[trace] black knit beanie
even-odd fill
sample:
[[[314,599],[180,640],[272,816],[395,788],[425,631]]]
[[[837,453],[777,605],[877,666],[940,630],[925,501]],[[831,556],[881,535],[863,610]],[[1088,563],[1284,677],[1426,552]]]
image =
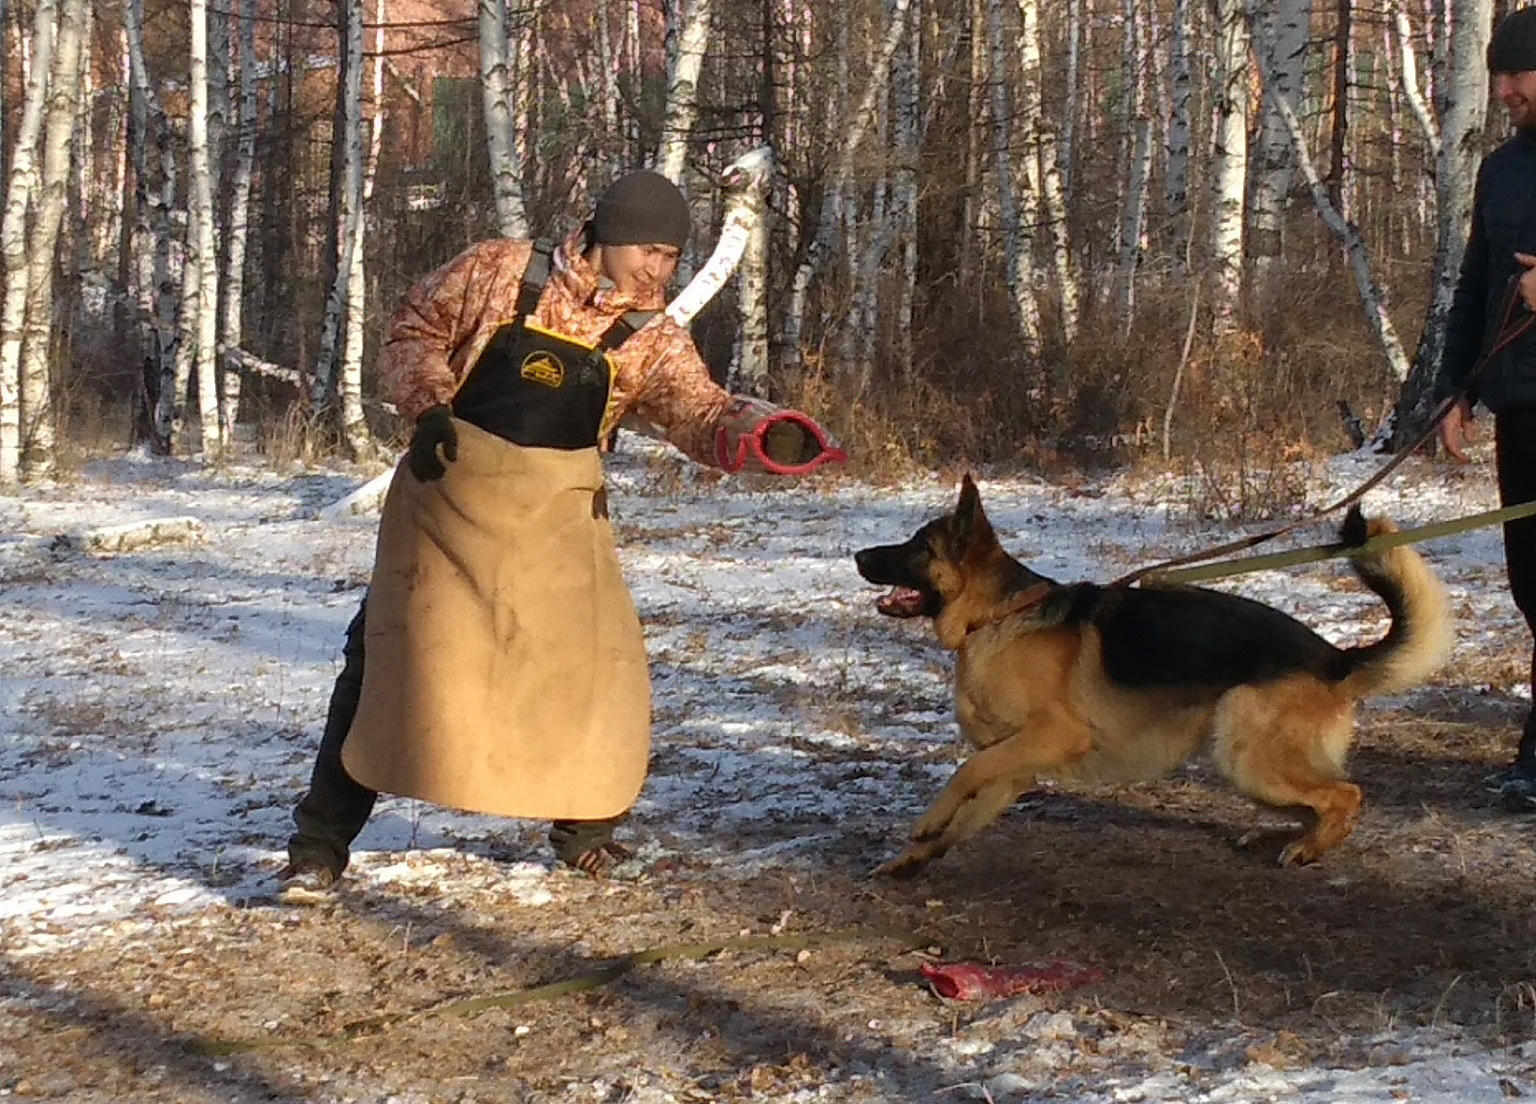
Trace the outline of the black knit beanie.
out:
[[[1514,73],[1536,70],[1536,7],[1526,7],[1511,12],[1502,19],[1495,29],[1487,51],[1489,73]]]
[[[667,244],[682,249],[688,239],[691,220],[687,202],[677,187],[658,173],[642,170],[627,174],[610,185],[598,199],[593,220],[595,243],[610,245],[643,244]]]

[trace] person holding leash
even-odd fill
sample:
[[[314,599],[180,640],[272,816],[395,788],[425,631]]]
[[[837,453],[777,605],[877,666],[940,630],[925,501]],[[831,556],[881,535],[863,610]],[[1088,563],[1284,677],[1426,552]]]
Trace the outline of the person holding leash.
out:
[[[1516,134],[1485,157],[1477,175],[1470,229],[1447,322],[1446,343],[1435,390],[1441,400],[1459,391],[1512,308],[1536,312],[1536,7],[1512,11],[1496,27],[1486,54],[1496,96],[1505,105]],[[1466,461],[1473,406],[1479,399],[1494,415],[1496,467],[1501,503],[1506,506],[1536,501],[1536,337],[1526,336],[1493,358],[1464,397],[1451,408],[1439,426],[1440,440],[1451,457]],[[1504,525],[1505,558],[1512,596],[1531,630],[1536,634],[1536,519],[1521,519]],[[1506,809],[1536,811],[1536,707],[1526,717],[1513,763],[1487,777],[1487,785]],[[1520,306],[1506,305],[1506,290],[1513,282]],[[1532,683],[1536,686],[1536,649],[1532,652]]]
[[[552,820],[550,840],[559,859],[591,875],[625,853],[612,836],[645,781],[649,754],[650,688],[641,627],[621,575],[608,516],[600,449],[626,414],[644,418],[696,462],[793,476],[845,456],[820,426],[803,414],[727,393],[712,380],[687,331],[658,310],[691,228],[688,207],[679,190],[656,172],[640,171],[619,178],[600,196],[591,219],[561,244],[500,239],[477,243],[417,283],[394,314],[379,364],[381,386],[416,427],[384,500],[370,589],[350,626],[310,784],[296,808],[280,896],[297,901],[328,892],[349,862],[350,849],[382,790],[474,812]]]

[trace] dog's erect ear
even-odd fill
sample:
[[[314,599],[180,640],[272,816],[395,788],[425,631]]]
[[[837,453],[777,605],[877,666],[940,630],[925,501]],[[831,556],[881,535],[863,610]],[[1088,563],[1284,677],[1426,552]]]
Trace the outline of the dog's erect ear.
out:
[[[970,474],[966,473],[963,477],[959,501],[954,514],[954,531],[959,544],[962,549],[969,546],[975,540],[990,531],[990,525],[982,508],[979,492]]]

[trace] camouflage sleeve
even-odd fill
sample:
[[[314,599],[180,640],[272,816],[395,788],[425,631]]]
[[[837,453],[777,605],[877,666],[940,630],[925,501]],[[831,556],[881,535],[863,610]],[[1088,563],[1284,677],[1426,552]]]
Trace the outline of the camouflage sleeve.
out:
[[[656,337],[657,347],[651,358],[651,367],[635,404],[636,412],[643,418],[660,428],[669,442],[696,461],[718,467],[714,442],[715,432],[730,395],[715,382],[687,331],[668,320],[659,323],[665,329]]]
[[[451,401],[489,332],[515,308],[516,291],[531,248],[527,242],[496,240],[475,244],[413,286],[392,316],[386,341],[380,355],[378,372],[381,391],[391,398],[403,416],[412,420],[429,407]]]

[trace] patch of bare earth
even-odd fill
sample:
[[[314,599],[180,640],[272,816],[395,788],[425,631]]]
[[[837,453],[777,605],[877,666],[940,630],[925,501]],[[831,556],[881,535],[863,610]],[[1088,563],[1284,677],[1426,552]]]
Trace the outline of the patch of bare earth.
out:
[[[0,1015],[0,1088],[21,1097],[78,1101],[330,1100],[583,1100],[916,1099],[985,1082],[989,1050],[1035,1034],[1044,1069],[1013,1062],[1020,1084],[1062,1093],[1108,1067],[1157,1069],[1205,1037],[1234,1039],[1233,1062],[1380,1064],[1397,1060],[1372,1039],[1413,1026],[1456,1026],[1492,1045],[1530,1036],[1535,1012],[1536,820],[1498,812],[1479,791],[1479,777],[1505,757],[1520,703],[1474,692],[1430,690],[1408,710],[1367,715],[1352,764],[1368,800],[1355,837],[1315,868],[1279,870],[1270,845],[1239,846],[1238,838],[1267,818],[1198,766],[1165,783],[1110,792],[1031,794],[981,838],[905,883],[868,879],[869,863],[896,843],[855,829],[820,866],[745,876],[670,852],[622,880],[551,874],[547,904],[518,904],[498,888],[495,860],[444,860],[441,881],[372,891],[356,883],[333,908],[297,909],[261,903],[163,919],[81,949],[8,957]],[[1087,988],[976,1005],[942,1002],[921,983],[916,967],[937,947],[945,957],[1008,962],[1064,957],[1103,970],[1103,980]],[[803,948],[740,951],[640,966],[598,987],[462,1016],[433,1009],[591,973],[617,956],[660,944],[700,943],[775,932],[845,939]]]

